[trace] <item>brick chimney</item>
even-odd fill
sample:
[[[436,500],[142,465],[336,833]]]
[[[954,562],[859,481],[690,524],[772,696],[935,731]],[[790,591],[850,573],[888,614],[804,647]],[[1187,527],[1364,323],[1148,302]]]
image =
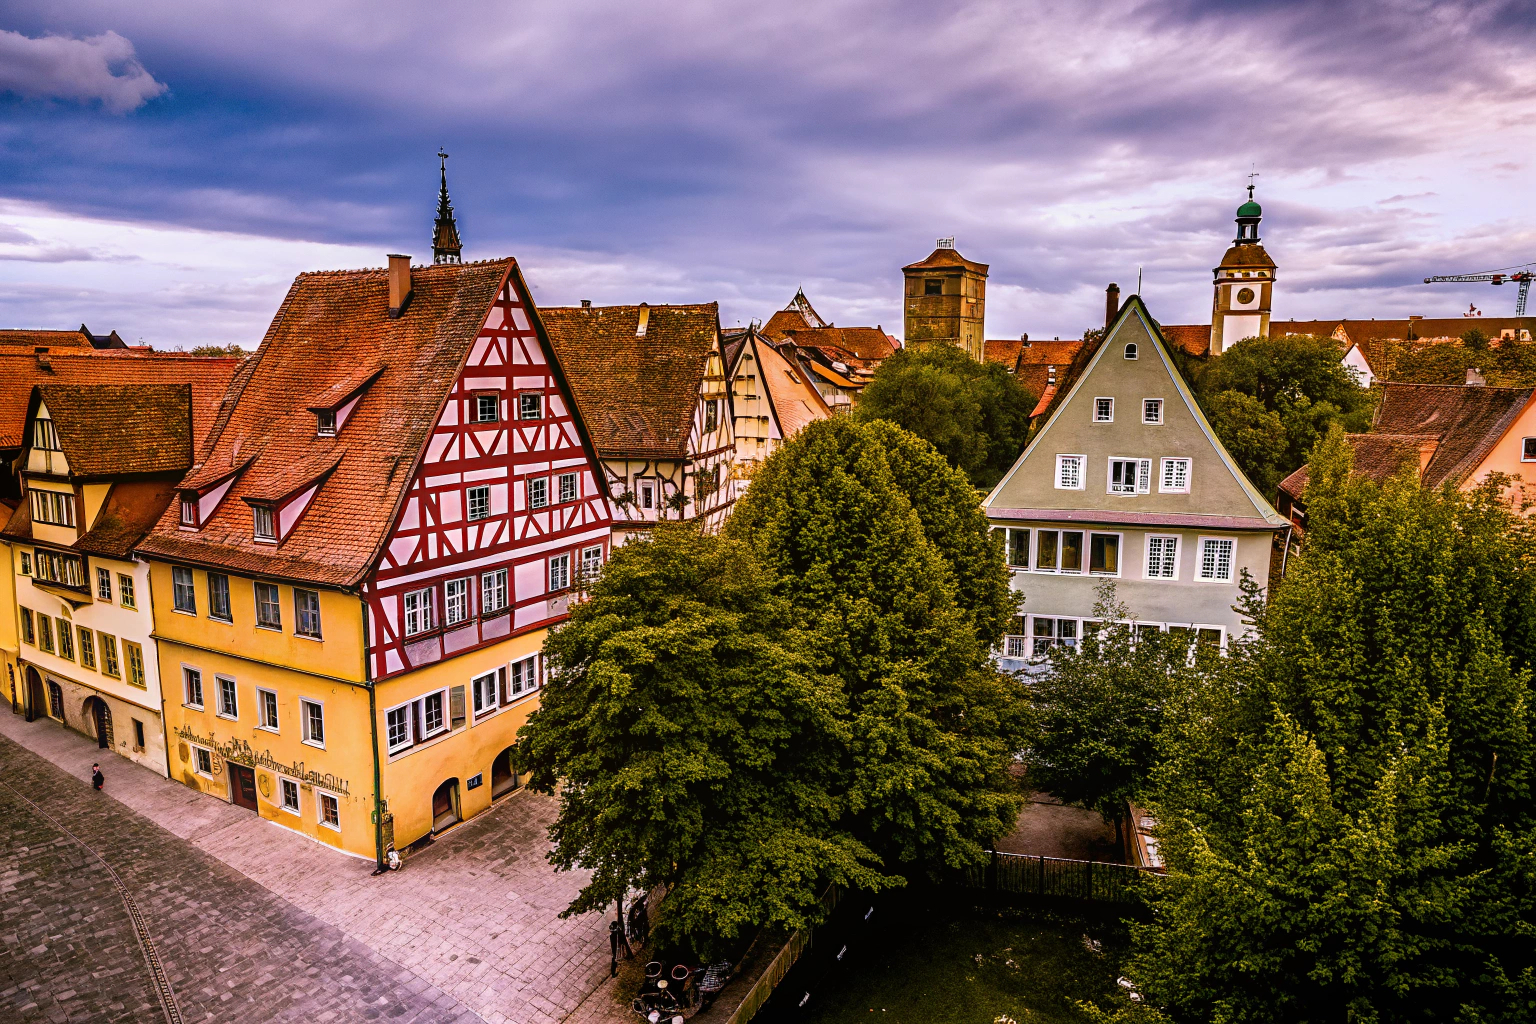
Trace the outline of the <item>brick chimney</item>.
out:
[[[410,255],[388,254],[389,315],[391,319],[398,318],[405,312],[413,293],[411,270],[411,259]]]
[[[580,305],[583,310],[590,310],[592,307],[592,301],[589,299],[580,299]]]
[[[1120,309],[1120,289],[1116,283],[1110,283],[1106,289],[1106,311],[1104,327],[1107,331]]]

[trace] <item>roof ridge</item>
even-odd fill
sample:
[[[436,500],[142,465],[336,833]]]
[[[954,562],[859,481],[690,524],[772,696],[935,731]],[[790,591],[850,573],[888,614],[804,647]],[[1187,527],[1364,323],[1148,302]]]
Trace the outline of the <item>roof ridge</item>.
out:
[[[449,269],[458,271],[469,268],[516,261],[516,257],[509,256],[450,264],[438,264],[432,263],[412,264],[411,270],[440,270]],[[371,274],[388,272],[388,266],[379,267],[341,268],[301,271],[295,276],[298,278]]]

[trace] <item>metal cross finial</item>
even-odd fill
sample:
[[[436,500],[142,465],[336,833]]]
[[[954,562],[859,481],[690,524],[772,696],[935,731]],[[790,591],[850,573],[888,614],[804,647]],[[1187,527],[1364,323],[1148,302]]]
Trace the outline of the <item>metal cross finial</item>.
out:
[[[1249,199],[1252,200],[1255,187],[1253,179],[1259,176],[1259,172],[1253,171],[1248,175],[1249,179],[1249,183],[1247,187],[1249,194]]]
[[[445,171],[445,163],[449,155],[440,147],[437,155],[440,157],[440,169]]]

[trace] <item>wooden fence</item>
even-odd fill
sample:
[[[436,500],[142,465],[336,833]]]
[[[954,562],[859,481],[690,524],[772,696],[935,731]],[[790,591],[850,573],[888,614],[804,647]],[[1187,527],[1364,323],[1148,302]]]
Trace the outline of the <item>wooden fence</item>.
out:
[[[814,927],[796,930],[747,993],[730,1017],[727,1024],[747,1024],[763,1006],[781,981],[813,941]],[[829,916],[839,901],[841,893],[837,887],[833,886],[822,896],[823,920]]]
[[[961,883],[964,887],[1012,895],[1053,897],[1115,903],[1135,902],[1134,885],[1149,872],[1132,865],[994,852],[989,863],[972,867],[961,873]]]

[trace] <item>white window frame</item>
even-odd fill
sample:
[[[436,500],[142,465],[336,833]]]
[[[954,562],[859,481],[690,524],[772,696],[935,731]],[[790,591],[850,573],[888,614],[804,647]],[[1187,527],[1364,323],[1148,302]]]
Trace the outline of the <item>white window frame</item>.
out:
[[[1075,648],[1081,644],[1084,631],[1084,621],[1078,617],[1067,615],[1045,615],[1029,614],[1027,624],[1027,644],[1028,658],[1042,660],[1046,658],[1053,647],[1063,645]],[[1036,633],[1036,623],[1040,618],[1052,621],[1050,637]],[[1061,627],[1063,623],[1072,623],[1072,637],[1063,636]]]
[[[1081,454],[1057,454],[1056,459],[1055,489],[1076,490],[1086,490],[1086,456]],[[1064,468],[1068,462],[1075,462],[1077,480],[1075,484],[1064,484]]]
[[[275,509],[264,505],[252,505],[253,521],[253,540],[258,543],[266,543],[273,544],[277,543],[277,518]]]
[[[507,568],[504,567],[480,574],[481,617],[499,614],[510,607],[509,573]],[[496,598],[499,602],[493,606],[490,597]]]
[[[97,600],[112,602],[112,573],[107,568],[98,566],[96,570],[97,582]]]
[[[411,637],[429,633],[433,628],[433,609],[435,594],[435,587],[427,587],[403,593],[401,600],[401,622],[404,637]]]
[[[478,521],[490,518],[491,514],[491,489],[489,485],[479,485],[466,488],[466,521]]]
[[[282,632],[281,600],[281,590],[279,585],[257,580],[253,582],[253,595],[256,618],[255,628]],[[276,622],[262,622],[261,610],[264,605],[259,587],[270,587],[275,594],[274,599],[268,604],[276,610]]]
[[[195,773],[207,778],[213,778],[212,767],[213,751],[208,748],[191,743],[191,762]],[[203,769],[199,754],[206,756],[208,763],[208,769]]]
[[[228,720],[238,720],[238,684],[234,677],[220,673],[215,674],[217,717]],[[226,710],[225,689],[225,683],[229,684],[233,697],[233,710]]]
[[[1151,580],[1168,581],[1177,581],[1179,577],[1179,564],[1182,553],[1182,535],[1173,535],[1147,533],[1145,537],[1144,550],[1144,571],[1143,578]],[[1174,547],[1172,571],[1170,575],[1153,574],[1152,569],[1153,562],[1152,545],[1153,540],[1165,542],[1172,542]]]
[[[1092,423],[1114,423],[1114,398],[1109,396],[1094,396],[1092,411]],[[1107,417],[1100,417],[1100,405],[1103,401],[1109,403]]]
[[[1237,565],[1238,543],[1237,538],[1229,537],[1200,536],[1197,541],[1195,569],[1195,579],[1199,582],[1226,584],[1231,584],[1237,579],[1238,573]],[[1206,576],[1204,572],[1205,560],[1205,551],[1207,543],[1216,543],[1218,542],[1231,544],[1231,557],[1228,567],[1228,576],[1224,578]]]
[[[521,391],[518,395],[518,420],[543,420],[544,416],[544,396],[542,392],[530,391]],[[534,403],[534,410],[532,415],[528,414],[527,403],[531,398]]]
[[[1522,437],[1521,456],[1521,462],[1536,462],[1536,437]]]
[[[308,698],[299,698],[299,708],[302,743],[320,749],[325,749],[324,702]],[[311,724],[309,711],[310,707],[318,708],[320,713],[321,731],[321,736],[319,740],[312,739]]]
[[[485,423],[498,422],[500,418],[500,392],[493,392],[481,393],[473,395],[473,423]],[[488,417],[483,414],[484,404],[488,400],[491,404],[491,415]]]
[[[318,437],[336,437],[338,427],[336,410],[316,410],[317,423],[316,430]]]
[[[452,731],[449,700],[449,689],[445,687],[422,694],[411,703],[420,705],[420,717],[422,728],[422,734],[416,742],[425,742]],[[441,726],[434,730],[429,729],[427,721],[426,701],[434,696],[441,700]]]
[[[321,620],[321,604],[319,591],[295,586],[292,590],[294,601],[294,636],[315,640],[323,640],[323,632]],[[301,595],[312,595],[314,599],[313,615],[314,627],[313,631],[309,631],[304,628],[304,609],[301,604]]]
[[[600,574],[604,563],[603,558],[603,548],[600,544],[583,548],[581,554],[581,572],[584,580],[589,581],[596,579]]]
[[[578,500],[580,496],[579,474],[573,472],[559,474],[557,479],[559,503],[563,504]],[[569,484],[569,498],[567,494],[567,484]]]
[[[656,495],[657,491],[657,481],[653,478],[642,478],[636,481],[638,507],[641,512],[650,511],[656,511],[657,507]]]
[[[1164,411],[1165,407],[1165,400],[1160,398],[1143,398],[1142,403],[1142,424],[1147,425],[1163,425],[1165,421]],[[1148,419],[1147,415],[1149,403],[1155,403],[1156,417]]]
[[[473,676],[470,681],[471,712],[474,718],[481,718],[498,710],[501,706],[500,696],[505,684],[505,679],[507,670],[505,666],[499,666],[490,670]],[[481,692],[486,685],[490,688],[483,693]]]
[[[206,710],[201,669],[197,667],[183,664],[182,669],[183,695],[183,706],[200,711]],[[195,674],[197,682],[197,702],[193,703],[189,674]]]
[[[232,623],[232,610],[231,591],[228,574],[208,572],[205,577],[208,595],[209,608],[207,616],[210,620],[227,623]],[[214,597],[214,579],[223,579],[224,614],[217,614],[217,604]]]
[[[258,718],[257,729],[273,733],[280,733],[280,708],[276,692],[272,690],[258,687],[256,691]],[[269,697],[272,714],[270,725],[267,721],[268,699]]]
[[[1137,343],[1133,342],[1129,342],[1125,346],[1123,353],[1125,359],[1130,360],[1137,360],[1139,357],[1139,347]]]
[[[180,502],[180,526],[196,528],[197,524],[198,503],[194,500],[183,498]]]
[[[527,507],[531,510],[542,509],[549,506],[549,494],[548,477],[528,477],[525,482],[525,491],[527,499]]]
[[[473,619],[473,613],[470,590],[473,577],[466,576],[444,581],[445,596],[443,618],[445,627],[453,626]]]
[[[387,752],[392,755],[409,748],[414,744],[414,730],[411,712],[412,701],[408,701],[385,710],[385,720],[386,726],[385,733]],[[390,715],[403,714],[404,738],[396,744],[390,737]]]
[[[539,654],[532,654],[509,663],[507,684],[504,688],[503,703],[508,704],[520,701],[538,692],[541,686],[539,659]]]
[[[1003,538],[1003,552],[1005,565],[1012,571],[1028,571],[1031,567],[1033,555],[1034,533],[1034,527],[997,527]],[[1024,546],[1024,563],[1016,563],[1012,561],[1013,543],[1013,536],[1015,532],[1022,532],[1026,534]]]
[[[1081,574],[1099,578],[1119,578],[1125,575],[1124,570],[1125,545],[1123,532],[1100,530],[1084,530],[1083,567]],[[1095,535],[1116,537],[1117,569],[1113,572],[1094,571],[1091,567],[1092,557],[1092,540]]]
[[[19,551],[20,575],[32,576],[32,554],[28,551]]]
[[[570,570],[571,556],[569,552],[551,555],[548,560],[548,590],[552,594],[569,589],[571,585],[571,574]]]
[[[301,815],[301,802],[300,787],[297,781],[279,775],[279,806],[282,810],[295,815]],[[288,802],[288,795],[290,791],[293,795],[293,802],[291,806]]]
[[[1150,493],[1152,460],[1147,458],[1120,456],[1110,456],[1106,462],[1106,494],[1122,496],[1132,496]],[[1114,480],[1115,463],[1130,463],[1135,465],[1135,478],[1130,490],[1121,489],[1117,490]]]
[[[173,584],[173,611],[184,614],[197,616],[196,601],[196,580],[193,572],[190,568],[181,566],[172,566]],[[184,592],[189,596],[189,606],[183,606],[182,597]]]
[[[339,833],[341,829],[340,822],[340,798],[334,793],[316,788],[314,790],[317,825]],[[332,801],[336,809],[336,824],[325,821],[324,803],[328,799]]]
[[[1158,485],[1159,493],[1178,493],[1185,494],[1190,493],[1190,488],[1192,477],[1192,459],[1185,457],[1162,457],[1159,462]],[[1173,486],[1165,486],[1167,480],[1170,467],[1181,462],[1185,464],[1184,473],[1184,483],[1183,487]]]
[[[1089,531],[1085,528],[1068,528],[1057,525],[1045,527],[1033,527],[1030,550],[1032,571],[1046,574],[1079,576],[1087,574],[1087,566],[1090,553],[1088,546]],[[1080,568],[1076,570],[1066,570],[1061,567],[1064,551],[1063,536],[1070,533],[1080,534],[1082,541],[1082,546],[1080,550]],[[1043,531],[1057,534],[1056,568],[1040,568],[1039,563],[1039,545]]]

